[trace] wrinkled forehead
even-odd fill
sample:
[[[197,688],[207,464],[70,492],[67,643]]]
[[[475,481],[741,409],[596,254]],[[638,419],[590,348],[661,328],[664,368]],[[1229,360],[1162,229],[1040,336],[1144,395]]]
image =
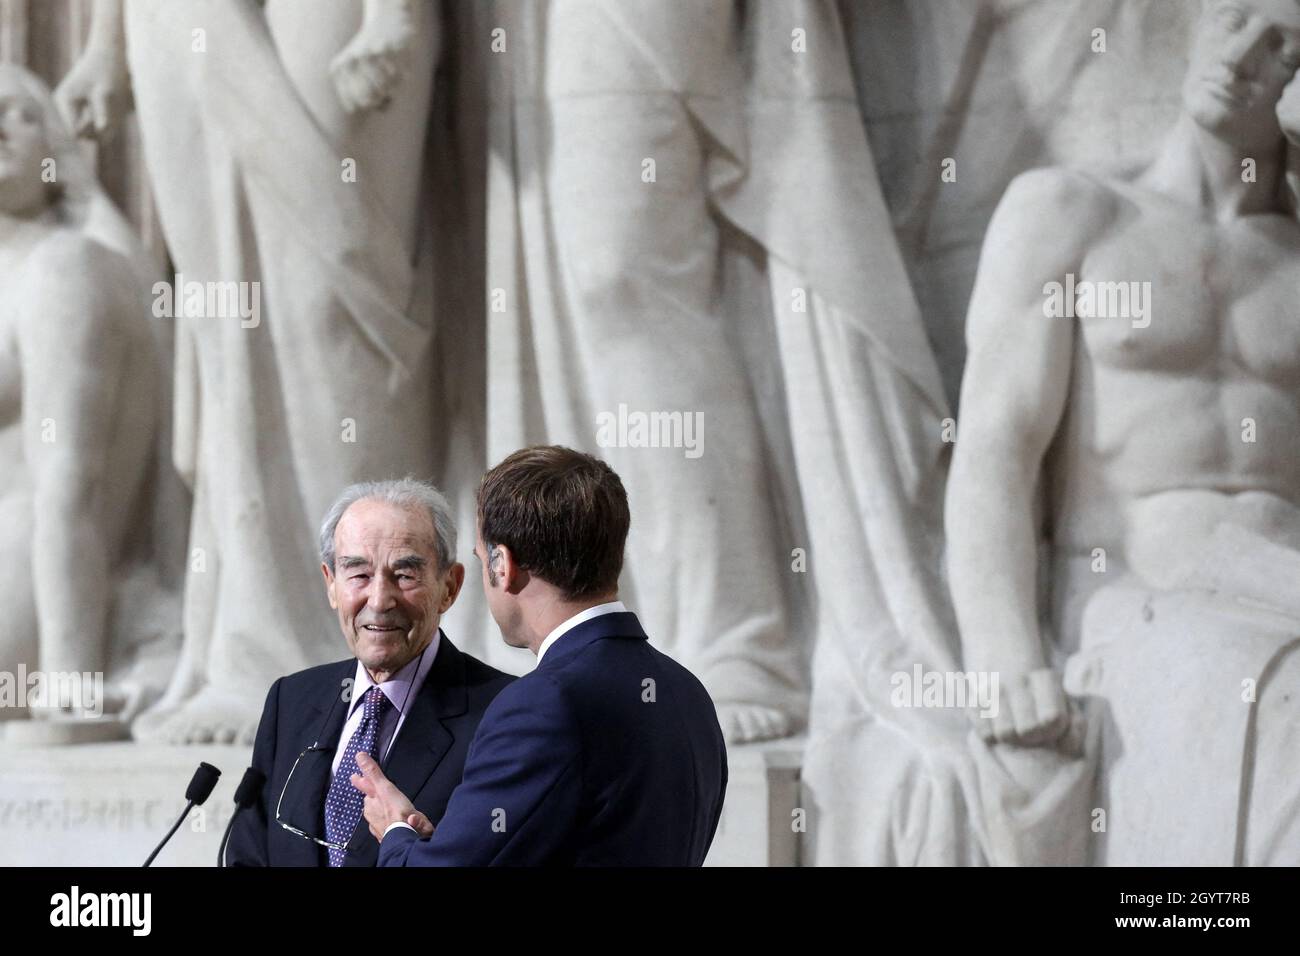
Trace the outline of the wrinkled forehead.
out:
[[[350,505],[340,519],[335,533],[336,545],[369,548],[380,550],[411,550],[423,553],[436,547],[436,530],[429,515],[421,510],[368,499]]]
[[[1202,0],[1202,16],[1212,15],[1219,11],[1237,9],[1247,14],[1256,15],[1282,30],[1300,36],[1300,0]]]

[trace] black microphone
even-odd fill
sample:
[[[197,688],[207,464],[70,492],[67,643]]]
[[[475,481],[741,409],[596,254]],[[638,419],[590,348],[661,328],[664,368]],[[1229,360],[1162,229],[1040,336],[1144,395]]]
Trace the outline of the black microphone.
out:
[[[238,809],[246,809],[254,804],[259,798],[266,781],[266,775],[254,767],[248,767],[235,792],[234,799]]]
[[[187,805],[178,819],[163,839],[150,855],[142,866],[149,867],[161,850],[172,837],[193,807],[202,804],[212,792],[221,774],[219,769],[202,761],[194,774],[186,790]]]
[[[267,779],[263,772],[253,767],[248,767],[234,794],[235,810],[231,817],[223,836],[218,853],[218,867],[226,867],[225,854],[234,824],[240,812],[251,807],[258,802]]]
[[[186,799],[195,805],[202,805],[212,792],[221,774],[219,769],[209,764],[201,762],[194,774],[186,790]]]

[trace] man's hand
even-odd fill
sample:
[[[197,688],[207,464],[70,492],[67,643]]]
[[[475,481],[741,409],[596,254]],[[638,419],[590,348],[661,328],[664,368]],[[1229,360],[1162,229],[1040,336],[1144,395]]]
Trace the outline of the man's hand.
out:
[[[1063,689],[1060,676],[1050,668],[1042,668],[1023,674],[1015,675],[999,686],[996,714],[988,717],[976,716],[977,731],[987,743],[1002,743],[1025,747],[1052,747],[1070,730],[1073,716],[1069,701]]]
[[[367,0],[363,24],[358,32],[330,63],[329,72],[341,104],[347,113],[354,114],[369,110],[385,108],[406,67],[406,56],[414,36],[413,16],[408,0]]]
[[[365,794],[364,814],[372,835],[378,842],[383,843],[383,833],[396,823],[406,823],[422,836],[433,836],[433,823],[418,810],[381,770],[379,765],[370,758],[370,753],[356,753],[356,765],[361,767],[361,774],[352,774],[352,785]]]
[[[119,125],[130,107],[130,80],[124,56],[117,50],[93,47],[87,48],[55,91],[55,100],[76,137],[105,141]]]
[[[363,812],[371,833],[381,843],[385,832],[394,823],[403,822],[413,827],[422,838],[430,836],[435,828],[425,815],[416,809],[402,792],[384,776],[378,764],[367,753],[357,753],[357,763],[363,773],[350,776],[351,784],[365,795]]]

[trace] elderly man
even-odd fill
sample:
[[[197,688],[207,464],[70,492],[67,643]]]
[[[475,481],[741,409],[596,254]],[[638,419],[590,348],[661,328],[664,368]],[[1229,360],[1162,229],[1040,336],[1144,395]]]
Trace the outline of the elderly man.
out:
[[[1300,677],[1300,604],[1294,588],[1300,574],[1300,328],[1295,309],[1300,281],[1300,234],[1285,187],[1286,151],[1278,107],[1300,64],[1300,3],[1295,0],[1214,0],[1205,4],[1183,91],[1184,112],[1152,166],[1131,182],[1060,170],[1033,171],[1012,184],[990,227],[970,310],[961,425],[947,501],[951,582],[968,667],[1002,672],[1002,705],[984,734],[1030,791],[1054,801],[1077,747],[1070,697],[1089,701],[1086,713],[1100,737],[1098,791],[1059,822],[1094,861],[1116,864],[1300,863],[1300,771],[1293,742],[1300,725],[1292,691]],[[1036,591],[1039,530],[1051,543],[1051,599],[1043,637]]]
[[[321,529],[320,548],[326,591],[353,657],[278,679],[270,689],[257,733],[252,763],[268,779],[259,803],[236,822],[226,859],[230,865],[373,866],[379,850],[362,817],[362,795],[350,783],[360,752],[377,756],[389,776],[411,795],[414,809],[430,820],[440,820],[452,790],[460,783],[468,746],[487,707],[512,678],[459,651],[439,628],[440,618],[455,602],[464,580],[464,566],[455,560],[457,532],[446,499],[430,485],[408,479],[355,485],[344,491],[328,512]]]

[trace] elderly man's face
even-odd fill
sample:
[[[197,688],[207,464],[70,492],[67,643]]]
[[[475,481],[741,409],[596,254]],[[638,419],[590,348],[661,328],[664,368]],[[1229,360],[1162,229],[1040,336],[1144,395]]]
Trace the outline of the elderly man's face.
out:
[[[1283,92],[1300,69],[1300,0],[1210,0],[1205,5],[1196,37],[1184,90],[1184,104],[1195,121],[1204,128],[1233,143],[1248,148],[1268,145],[1281,135],[1277,108]]]
[[[0,212],[12,215],[29,215],[47,207],[49,186],[42,178],[42,162],[50,154],[40,107],[13,76],[4,76],[0,81]]]
[[[350,649],[375,679],[383,681],[428,647],[439,625],[441,616],[453,604],[464,580],[464,567],[457,562],[443,572],[438,569],[435,528],[427,513],[381,501],[362,500],[347,508],[335,532],[335,569],[322,565],[331,607],[337,611],[340,624]]]

